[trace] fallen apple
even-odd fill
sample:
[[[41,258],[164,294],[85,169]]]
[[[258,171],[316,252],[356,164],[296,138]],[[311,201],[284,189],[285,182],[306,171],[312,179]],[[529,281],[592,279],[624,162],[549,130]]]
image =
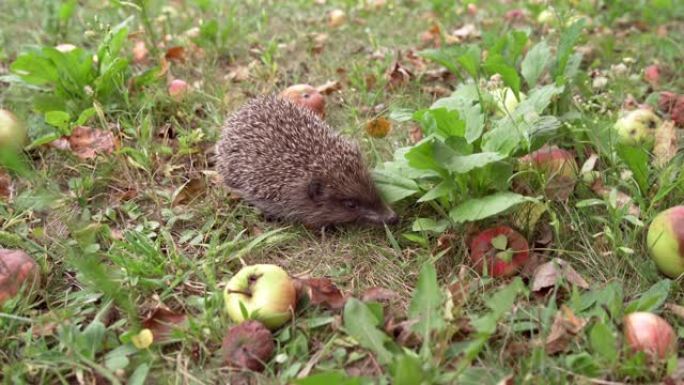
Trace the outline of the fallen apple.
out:
[[[336,9],[331,11],[328,15],[328,25],[333,28],[336,28],[341,26],[346,23],[346,18],[347,20],[346,13],[342,10],[340,9]]]
[[[178,79],[173,79],[169,84],[168,88],[168,92],[172,99],[176,101],[181,101],[187,94],[189,89],[189,85],[184,80]]]
[[[308,108],[314,112],[322,118],[325,116],[325,98],[317,89],[310,85],[306,84],[298,84],[289,87],[281,92],[280,96],[287,99],[300,106]]]
[[[555,17],[554,10],[551,8],[547,8],[549,9],[543,10],[538,14],[537,18],[537,22],[541,24],[546,25],[550,24],[555,21]]]
[[[651,257],[654,261],[661,272],[674,279],[684,273],[684,206],[675,206],[664,211],[658,214],[650,224],[647,235],[647,244]]]
[[[651,360],[666,359],[676,352],[676,346],[677,338],[673,329],[666,320],[659,316],[648,312],[634,312],[625,316],[623,322],[623,330],[627,344],[633,352],[644,352]]]
[[[271,330],[276,329],[290,320],[296,304],[296,291],[293,281],[283,269],[275,265],[267,264],[257,264],[243,267],[237,274],[230,279],[225,290],[224,295],[226,310],[231,319],[236,322],[241,322],[248,318],[258,320]]]
[[[473,263],[473,267],[481,274],[484,274],[485,266],[489,275],[493,277],[505,277],[514,275],[529,259],[529,247],[525,238],[519,233],[507,226],[497,226],[483,231],[476,235],[472,240],[470,246],[470,258]]]
[[[568,198],[573,191],[578,178],[578,166],[572,153],[554,146],[546,146],[519,159],[519,170],[535,170],[539,172],[545,181],[544,190],[547,198],[554,200],[564,200]]]
[[[654,142],[655,129],[662,123],[661,119],[651,110],[646,108],[640,108],[630,112],[618,119],[614,126],[617,133],[619,142],[628,145],[637,145],[642,144],[650,148]]]
[[[20,292],[22,288],[30,289],[34,289],[39,285],[40,281],[39,267],[33,259],[27,254],[20,250],[4,249],[0,249],[0,305]]]
[[[251,320],[230,328],[225,335],[222,344],[223,355],[225,364],[230,367],[240,369],[246,369],[261,372],[264,368],[264,364],[268,362],[272,356],[275,350],[275,345],[271,332],[258,321]]]
[[[20,148],[26,143],[27,135],[27,128],[25,124],[17,118],[14,114],[9,111],[4,109],[0,109],[0,148],[10,147],[15,149]]]

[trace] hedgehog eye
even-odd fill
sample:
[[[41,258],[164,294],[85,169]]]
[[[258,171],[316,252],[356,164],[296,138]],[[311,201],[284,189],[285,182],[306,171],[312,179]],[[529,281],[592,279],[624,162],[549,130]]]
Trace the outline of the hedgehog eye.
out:
[[[343,202],[344,206],[349,209],[356,209],[358,206],[358,201],[357,201],[354,199],[344,199]]]

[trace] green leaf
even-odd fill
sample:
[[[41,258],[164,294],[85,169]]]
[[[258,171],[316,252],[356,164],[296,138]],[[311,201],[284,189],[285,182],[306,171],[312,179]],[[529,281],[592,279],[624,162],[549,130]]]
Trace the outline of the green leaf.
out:
[[[668,279],[663,279],[652,286],[645,292],[640,295],[639,298],[627,304],[625,308],[625,313],[640,312],[653,312],[658,310],[664,304],[668,297],[672,288],[672,281]]]
[[[548,65],[551,59],[551,51],[548,45],[544,40],[530,49],[521,64],[521,72],[530,89],[534,88],[538,80]]]
[[[601,369],[595,361],[592,356],[585,352],[579,353],[566,356],[565,360],[566,364],[571,371],[590,377],[595,377],[599,375]]]
[[[632,172],[634,178],[637,183],[638,184],[642,194],[646,194],[649,189],[649,153],[642,147],[623,145],[618,144],[617,147],[618,156],[624,161]]]
[[[469,199],[450,211],[449,215],[455,222],[460,223],[471,221],[475,221],[490,217],[499,214],[516,205],[533,199],[511,192],[500,192],[485,197]]]
[[[36,85],[42,85],[48,83],[55,83],[59,78],[57,70],[52,62],[46,58],[41,53],[35,52],[30,52],[20,55],[10,66],[11,72],[17,74],[25,83]]]
[[[319,373],[300,379],[291,380],[298,385],[362,385],[361,378],[355,377],[349,377],[346,373],[339,371],[328,371],[326,372]]]
[[[64,134],[68,134],[69,132],[70,117],[69,114],[63,111],[50,111],[45,114],[45,121],[49,124],[57,128]]]
[[[397,122],[404,122],[412,120],[415,111],[411,109],[407,108],[392,108],[390,111],[389,118]]]
[[[438,284],[435,267],[430,263],[425,263],[422,267],[416,287],[408,311],[409,318],[418,321],[412,326],[412,330],[419,334],[422,338],[424,351],[429,351],[430,345],[430,337],[433,330],[441,330],[445,325],[442,315],[443,297]]]
[[[417,232],[424,231],[428,231],[436,233],[441,233],[445,231],[449,223],[445,220],[441,220],[437,221],[431,218],[417,218],[414,222],[412,226],[412,231]]]
[[[585,19],[579,19],[568,28],[563,31],[561,35],[557,51],[556,59],[553,71],[553,76],[556,81],[558,81],[560,76],[565,73],[565,69],[575,44],[579,38],[585,25]]]
[[[465,122],[461,119],[460,119],[458,111],[453,110],[449,110],[445,108],[434,108],[424,112],[421,117],[420,123],[424,131],[428,134],[435,134],[444,139],[455,136],[458,137],[463,137],[465,133]]]
[[[478,78],[481,58],[481,51],[479,45],[469,45],[464,54],[458,56],[457,61],[473,78]]]
[[[60,5],[58,13],[59,19],[62,23],[66,23],[70,19],[74,12],[77,4],[77,0],[68,0]]]
[[[449,195],[450,192],[456,189],[456,187],[452,182],[448,180],[444,180],[436,186],[430,190],[419,199],[418,198],[418,202],[425,202],[440,198]]]
[[[89,119],[95,115],[96,111],[95,109],[91,107],[82,111],[77,120],[75,123],[77,125],[84,125]]]
[[[612,329],[606,324],[600,321],[599,320],[591,329],[589,333],[589,339],[592,350],[601,357],[603,361],[611,365],[615,363],[617,359],[617,341]]]
[[[129,385],[144,385],[150,368],[147,363],[141,363],[131,375],[126,383]]]
[[[461,156],[455,155],[450,158],[448,164],[443,165],[449,170],[461,174],[467,173],[474,169],[484,167],[490,164],[504,159],[505,155],[495,152],[482,152],[469,155]]]
[[[457,59],[463,50],[459,47],[453,46],[445,48],[437,49],[429,49],[423,50],[417,53],[418,56],[421,56],[427,59],[435,62],[445,67],[451,72],[458,77],[459,75],[458,67],[456,65]]]
[[[492,239],[491,242],[492,246],[498,250],[506,250],[508,242],[508,238],[504,234],[500,234]]]
[[[403,354],[395,360],[393,365],[394,371],[393,369],[392,384],[395,385],[418,385],[422,383],[424,379],[424,375],[421,362],[419,358],[415,356],[407,354]]]
[[[505,85],[506,85],[512,89],[517,99],[520,100],[520,89],[521,85],[520,78],[515,68],[505,62],[504,58],[500,55],[491,55],[485,62],[484,67],[486,71],[490,76],[496,73],[500,74]]]
[[[393,342],[390,337],[378,329],[378,320],[374,313],[363,303],[355,298],[351,298],[346,302],[344,310],[344,327],[350,336],[354,338],[360,345],[374,352],[382,365],[392,362],[393,354],[386,346],[394,346]]]
[[[416,145],[407,152],[405,156],[410,166],[417,169],[433,170],[441,174],[445,173],[444,167],[435,159],[434,150],[435,144],[433,139],[424,141]]]

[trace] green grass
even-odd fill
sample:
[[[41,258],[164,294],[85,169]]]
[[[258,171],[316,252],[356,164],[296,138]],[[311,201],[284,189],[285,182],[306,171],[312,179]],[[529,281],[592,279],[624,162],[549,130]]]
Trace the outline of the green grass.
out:
[[[494,384],[511,374],[516,384],[641,383],[663,379],[664,372],[621,354],[615,363],[603,355],[591,331],[596,324],[607,326],[622,347],[621,317],[628,303],[664,279],[647,255],[646,230],[602,198],[603,204],[578,208],[578,201],[599,198],[581,182],[568,202],[548,202],[549,212],[528,235],[531,244],[546,237],[535,252],[542,261],[557,257],[568,261],[592,286],[585,291],[563,281],[543,296],[522,289],[516,298],[517,281],[481,278],[468,267],[468,239],[477,230],[508,221],[508,213],[465,224],[452,223],[443,234],[410,231],[415,218],[442,218],[436,207],[447,210],[459,202],[417,203],[418,194],[394,204],[402,223],[392,229],[347,227],[321,236],[298,225],[267,222],[253,208],[231,197],[215,178],[213,150],[223,119],[250,97],[282,89],[294,83],[322,84],[330,80],[340,80],[343,89],[327,96],[326,121],[359,143],[372,167],[391,159],[396,148],[412,145],[409,133],[416,123],[395,121],[387,138],[370,138],[363,128],[369,120],[403,109],[426,109],[437,99],[428,88],[438,85],[453,91],[467,79],[465,70],[445,80],[433,80],[424,72],[442,68],[433,62],[418,70],[407,60],[407,51],[434,47],[419,38],[436,22],[446,34],[468,23],[475,23],[483,38],[472,40],[486,49],[514,28],[502,16],[511,9],[524,8],[531,14],[521,28],[529,28],[532,45],[545,38],[555,48],[564,32],[537,24],[534,16],[545,7],[534,1],[477,2],[478,16],[468,15],[465,5],[446,1],[391,1],[376,10],[360,1],[242,1],[199,0],[110,2],[41,0],[30,6],[19,0],[3,0],[0,7],[0,105],[27,122],[32,141],[55,131],[36,107],[34,97],[55,92],[42,85],[27,87],[10,70],[10,63],[33,48],[68,43],[95,52],[113,27],[130,17],[128,35],[116,57],[130,60],[135,39],[143,39],[150,50],[144,63],[128,63],[96,105],[88,126],[112,132],[121,141],[118,151],[88,161],[48,146],[26,149],[27,172],[12,172],[16,194],[0,203],[0,247],[24,249],[40,264],[42,283],[35,296],[18,296],[0,306],[0,377],[6,383],[133,382],[148,372],[145,383],[226,383],[236,374],[221,365],[221,339],[231,323],[223,309],[222,288],[243,263],[276,263],[295,276],[328,277],[344,291],[358,297],[369,287],[385,287],[398,293],[399,301],[384,312],[395,320],[433,310],[428,302],[441,294],[421,272],[421,265],[435,265],[440,288],[457,281],[470,286],[466,301],[457,303],[451,319],[443,319],[444,306],[432,315],[431,344],[410,354],[388,346],[394,361],[386,363],[354,333],[350,318],[363,318],[365,306],[336,312],[309,306],[298,311],[296,320],[276,333],[277,352],[262,374],[247,374],[254,383],[289,384],[299,375],[347,369],[349,374],[369,377],[376,383],[415,383],[407,373],[397,374],[399,365],[421,375],[424,383]],[[659,211],[684,202],[682,139],[679,153],[663,171],[648,164],[650,190],[643,192],[633,178],[623,176],[628,167],[601,138],[601,130],[614,122],[628,93],[641,103],[655,101],[655,91],[684,92],[681,63],[684,59],[684,7],[676,1],[615,2],[582,0],[553,2],[562,21],[577,13],[592,17],[593,33],[582,32],[577,45],[594,47],[568,85],[568,92],[546,112],[564,121],[548,142],[576,151],[579,164],[596,151],[605,185],[630,195],[642,211],[639,220],[647,225]],[[188,316],[188,324],[169,341],[138,350],[131,342],[145,316],[160,303]],[[564,303],[589,322],[560,354],[550,354],[543,349],[555,315]],[[684,321],[662,303],[682,304],[684,297],[679,279],[666,289],[655,290],[654,303],[637,307],[661,314],[684,336]],[[124,82],[160,65],[160,58],[170,46],[185,46],[185,62],[171,62],[169,70],[139,88]],[[87,93],[71,89],[61,105],[73,121],[94,103]],[[387,88],[386,73],[397,57],[417,75],[396,89]],[[175,77],[193,84],[193,91],[180,103],[168,96],[166,82]],[[664,69],[661,84],[653,91],[642,78],[643,67],[656,62]],[[326,12],[344,8],[349,21],[335,30],[326,24]],[[591,88],[591,71],[610,77],[604,92]],[[467,360],[462,353],[467,341],[484,341]],[[493,322],[496,329],[487,334],[473,325],[477,319]],[[230,72],[246,67],[250,76],[239,82],[229,79]],[[312,52],[316,35],[329,35],[320,53]],[[623,63],[628,67],[626,75],[615,75],[610,66]],[[625,298],[612,298],[613,282]],[[189,37],[186,31],[199,27],[199,37]],[[188,193],[180,205],[176,196]],[[604,4],[599,12],[591,3]]]

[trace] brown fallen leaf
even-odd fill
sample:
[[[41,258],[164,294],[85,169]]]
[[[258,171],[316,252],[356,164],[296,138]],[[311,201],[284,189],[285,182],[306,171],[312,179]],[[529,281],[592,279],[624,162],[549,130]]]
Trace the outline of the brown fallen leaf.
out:
[[[172,330],[185,323],[187,316],[181,313],[177,313],[162,305],[159,306],[150,312],[149,313],[142,322],[143,327],[152,331],[155,342],[162,342],[168,339]]]
[[[207,189],[207,186],[204,178],[193,178],[181,186],[173,193],[172,206],[173,207],[189,203],[190,202],[197,197],[202,195]]]
[[[460,280],[448,286],[448,289],[451,295],[451,299],[454,306],[454,308],[459,308],[468,302],[468,300],[470,297],[470,293],[473,288],[473,282],[465,282],[464,280]]]
[[[562,279],[566,280],[571,283],[585,289],[589,289],[589,285],[587,282],[580,274],[576,272],[568,262],[558,258],[554,258],[553,260],[539,266],[536,270],[533,277],[531,290],[535,292],[555,286]]]
[[[392,65],[388,70],[385,75],[388,82],[387,84],[388,88],[393,89],[406,84],[412,79],[413,73],[407,68],[400,63],[400,55],[396,55],[398,56]]]
[[[333,93],[342,89],[342,85],[339,81],[335,80],[331,80],[315,88],[319,91],[318,92],[324,95],[329,95]]]
[[[272,334],[264,325],[257,321],[253,320],[249,320],[231,328],[226,333],[222,345],[223,355],[225,364],[230,367],[260,372],[264,369],[265,365],[270,359],[274,353],[275,347]]]
[[[670,160],[676,156],[678,149],[678,136],[672,120],[663,122],[655,131],[655,142],[653,151],[654,157],[654,165],[657,167],[664,167],[668,164]]]
[[[468,23],[457,29],[452,32],[451,35],[456,38],[456,42],[462,42],[478,38],[482,35],[480,31],[473,23]]]
[[[667,303],[665,306],[668,310],[677,316],[681,319],[684,320],[684,306],[679,305],[671,303]]]
[[[377,377],[382,374],[382,370],[377,361],[376,358],[369,354],[365,358],[359,359],[345,365],[345,371],[348,376],[353,377]]]
[[[312,47],[311,49],[314,54],[319,54],[323,51],[328,40],[329,39],[329,35],[325,33],[318,33],[313,36],[312,41]]]
[[[85,126],[78,126],[73,129],[71,136],[68,137],[69,146],[72,152],[78,157],[82,159],[90,159],[94,158],[99,154],[111,154],[118,146],[118,141],[111,131],[105,131]]]
[[[437,48],[441,47],[441,29],[438,23],[434,22],[430,28],[426,31],[425,31],[420,34],[420,38],[421,42],[425,45],[431,45]]]
[[[4,170],[0,168],[0,200],[7,201],[12,197],[13,193],[13,185],[11,176]]]
[[[233,82],[240,82],[248,80],[250,75],[250,66],[237,66],[230,70],[226,76],[226,79]]]
[[[380,287],[371,287],[364,291],[361,298],[363,302],[373,302],[388,303],[397,300],[400,296],[392,290],[386,288]]]
[[[433,86],[423,86],[422,89],[423,92],[431,95],[437,97],[444,97],[452,94],[451,90],[443,86],[437,85]]]
[[[343,308],[347,299],[337,287],[333,283],[329,278],[310,278],[308,279],[296,279],[295,281],[301,284],[302,292],[307,294],[310,300],[310,303],[315,306],[321,306],[333,310],[338,310]]]
[[[416,320],[405,320],[399,321],[393,318],[389,318],[385,323],[384,328],[387,334],[393,337],[397,343],[403,346],[411,348],[419,346],[421,343],[421,338],[416,333],[411,330],[413,325],[418,321]]]
[[[185,48],[181,46],[173,46],[173,47],[168,48],[165,54],[165,58],[170,61],[184,62],[186,57]]]
[[[37,288],[40,284],[40,269],[36,262],[25,252],[17,249],[4,249],[0,248],[0,306],[6,301],[19,293],[22,288],[33,289]]]
[[[422,128],[418,125],[413,125],[409,130],[409,137],[411,144],[415,144],[419,142],[423,139],[423,133]]]
[[[378,117],[366,123],[365,129],[369,136],[376,138],[383,138],[390,132],[391,128],[391,122],[386,118],[382,117]]]
[[[631,215],[638,217],[640,216],[640,208],[633,203],[631,197],[623,192],[617,190],[616,201],[617,208],[628,207],[627,212]],[[605,199],[607,199],[611,193],[611,189],[605,187],[601,179],[597,178],[591,188],[598,195]]]
[[[552,325],[551,330],[545,341],[546,350],[548,354],[555,354],[566,350],[572,341],[584,328],[587,324],[588,320],[575,315],[570,308],[565,305],[562,305],[560,310],[557,312]]]

